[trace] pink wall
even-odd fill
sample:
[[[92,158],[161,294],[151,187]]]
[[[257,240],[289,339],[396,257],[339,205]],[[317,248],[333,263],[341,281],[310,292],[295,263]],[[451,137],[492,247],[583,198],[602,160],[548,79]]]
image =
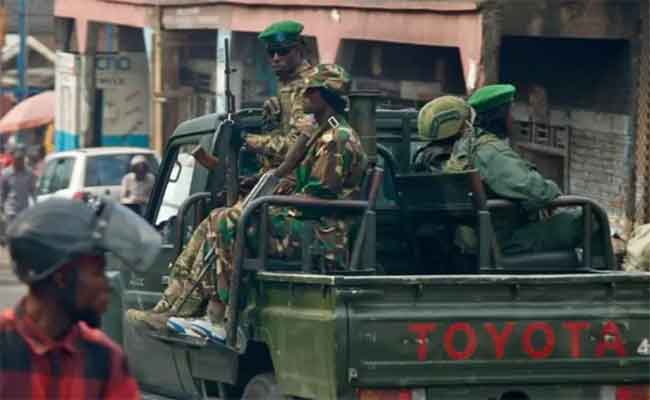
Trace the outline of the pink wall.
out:
[[[320,62],[334,62],[341,42],[345,39],[367,40],[421,45],[459,47],[466,82],[470,89],[482,80],[481,53],[483,39],[482,17],[475,2],[459,1],[368,0],[361,3],[351,0],[242,0],[202,1],[200,6],[195,6],[196,1],[182,0],[55,0],[55,16],[78,18],[80,48],[85,48],[85,21],[96,21],[143,27],[153,24],[153,4],[176,6],[164,8],[162,22],[165,29],[227,29],[235,31],[258,32],[273,22],[289,18],[304,22],[306,34],[317,38]]]

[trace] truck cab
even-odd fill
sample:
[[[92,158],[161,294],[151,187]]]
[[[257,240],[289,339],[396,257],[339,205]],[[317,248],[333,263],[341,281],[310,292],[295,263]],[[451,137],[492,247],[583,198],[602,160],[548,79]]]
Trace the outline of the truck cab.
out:
[[[255,158],[228,150],[232,130],[224,134],[224,116],[209,115],[182,123],[176,130],[167,147],[145,218],[161,232],[164,244],[157,263],[142,275],[116,267],[111,273],[115,300],[104,322],[104,329],[125,348],[133,371],[143,390],[174,398],[431,399],[536,400],[544,399],[599,400],[647,399],[650,381],[650,273],[622,273],[613,260],[606,212],[593,201],[575,196],[560,197],[551,206],[579,208],[586,214],[584,232],[593,232],[593,223],[598,225],[603,254],[594,254],[589,238],[580,248],[546,254],[502,255],[494,238],[490,210],[518,205],[487,199],[477,171],[437,175],[411,173],[410,157],[420,144],[414,138],[416,110],[373,111],[371,126],[355,126],[366,142],[377,142],[369,147],[373,163],[365,179],[363,199],[356,201],[303,201],[285,196],[266,196],[252,201],[244,210],[238,231],[240,243],[235,259],[226,341],[218,344],[202,338],[152,331],[128,324],[123,315],[128,308],[152,309],[167,285],[169,269],[198,224],[214,208],[225,204],[234,177],[256,173]],[[301,259],[292,263],[268,258],[263,240],[247,243],[243,227],[252,222],[265,229],[267,208],[273,206],[319,208],[319,212],[350,216],[358,219],[358,226],[350,240],[352,259],[347,269],[333,273],[311,262],[311,238],[305,229]],[[457,254],[453,246],[454,228],[462,224],[472,226],[479,236],[476,255]],[[243,132],[257,132],[261,123],[259,111],[246,110],[234,117]],[[227,163],[209,171],[190,154],[197,144]]]

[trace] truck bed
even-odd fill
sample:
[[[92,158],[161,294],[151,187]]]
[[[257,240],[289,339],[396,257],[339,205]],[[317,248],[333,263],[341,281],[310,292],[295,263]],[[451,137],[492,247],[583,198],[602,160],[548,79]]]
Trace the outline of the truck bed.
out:
[[[257,277],[262,299],[275,299],[273,304],[259,303],[265,321],[282,321],[271,330],[272,335],[295,336],[303,340],[287,341],[288,346],[280,358],[291,358],[291,367],[285,361],[282,370],[290,373],[289,380],[307,382],[318,379],[344,381],[354,387],[427,387],[465,385],[554,385],[644,383],[650,374],[650,274],[608,273],[562,275],[366,276],[331,276],[262,272]],[[333,342],[337,350],[332,358],[291,357],[305,341],[304,336],[310,334],[324,343]],[[308,314],[319,321],[318,330],[310,333],[294,323]],[[318,375],[330,368],[314,365],[320,362],[335,363],[338,372],[334,375]],[[293,333],[280,331],[282,325],[294,329]],[[305,390],[302,394],[315,395],[318,391]],[[274,291],[273,296],[263,296],[266,291]]]

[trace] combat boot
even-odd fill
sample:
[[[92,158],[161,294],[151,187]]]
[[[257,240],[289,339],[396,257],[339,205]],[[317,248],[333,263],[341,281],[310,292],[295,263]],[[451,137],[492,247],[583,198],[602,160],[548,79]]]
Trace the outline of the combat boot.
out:
[[[129,309],[126,313],[126,320],[136,325],[144,325],[149,328],[154,330],[161,331],[167,329],[166,326],[168,320],[171,316],[171,312],[159,312],[139,310],[133,309]]]

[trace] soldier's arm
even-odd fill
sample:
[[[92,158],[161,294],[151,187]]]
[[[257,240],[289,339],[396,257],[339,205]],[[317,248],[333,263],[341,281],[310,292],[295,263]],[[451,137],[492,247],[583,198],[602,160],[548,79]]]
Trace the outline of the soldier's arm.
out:
[[[318,148],[313,150],[318,156],[313,166],[311,173],[318,180],[311,180],[305,184],[303,190],[305,194],[328,199],[332,199],[339,198],[342,192],[343,183],[351,168],[358,164],[357,156],[350,148],[347,141],[348,137],[351,133],[344,128],[339,128],[333,131],[333,135],[330,136],[329,132],[323,135],[317,143]]]
[[[494,193],[505,198],[520,201],[523,207],[528,210],[536,210],[543,207],[561,194],[559,187],[552,181],[545,178],[527,162],[510,149],[504,151],[491,146],[485,148],[478,151],[476,155],[475,164],[480,173],[483,180]]]

